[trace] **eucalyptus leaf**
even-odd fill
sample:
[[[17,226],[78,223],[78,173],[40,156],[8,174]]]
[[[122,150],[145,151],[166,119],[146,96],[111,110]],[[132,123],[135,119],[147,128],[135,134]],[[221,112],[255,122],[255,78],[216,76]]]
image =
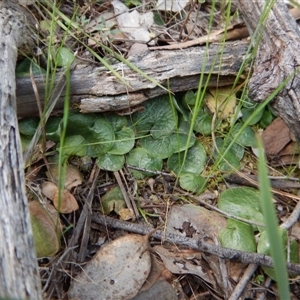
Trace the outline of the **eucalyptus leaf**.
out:
[[[91,156],[92,157],[97,157],[102,155],[108,152],[112,147],[114,143],[115,139],[115,134],[112,125],[106,121],[107,120],[103,117],[99,117],[95,122],[93,126],[85,136],[88,143],[88,150],[87,155]]]
[[[115,171],[113,172],[120,170],[124,165],[125,160],[124,155],[116,155],[109,153],[107,153],[101,156],[98,156],[97,161],[96,161],[99,167],[102,169],[109,171]]]
[[[75,155],[78,156],[85,156],[87,152],[87,148],[86,141],[83,136],[79,135],[74,135],[66,137],[63,148],[63,155],[67,157]],[[58,143],[57,147],[58,151],[60,149],[60,145]]]
[[[109,154],[122,155],[127,153],[134,147],[135,141],[135,137],[134,133],[132,129],[128,127],[125,127],[119,131],[118,130],[115,134],[115,140],[113,146],[108,150]]]
[[[134,123],[135,129],[138,135],[145,135],[150,132],[150,133],[154,139],[160,139],[165,137],[176,131],[177,123],[178,122],[177,111],[172,109],[172,107],[170,103],[169,96],[162,96],[153,99],[149,101],[145,102],[143,111],[134,113],[132,117]]]
[[[199,194],[205,189],[206,180],[201,176],[197,174],[193,173],[182,173],[179,179],[179,183],[181,188],[194,193]]]
[[[256,245],[255,238],[253,232],[252,226],[236,220],[232,219],[228,219],[226,227],[220,230],[219,237],[222,247],[243,251],[248,252],[256,252]]]
[[[218,203],[218,207],[222,210],[231,214],[235,216],[250,220],[250,221],[254,221],[261,224],[264,224],[264,220],[261,211],[259,195],[258,191],[252,188],[246,187],[236,188],[229,189],[221,193]],[[253,228],[256,229],[256,227]]]
[[[162,167],[162,159],[155,157],[152,156],[146,149],[142,148],[135,148],[127,155],[126,160],[128,165],[131,165],[136,167],[145,169],[153,171],[160,171]],[[135,178],[139,178],[137,179],[143,178],[147,176],[149,177],[154,176],[154,174],[149,172],[145,172],[141,171],[131,170],[131,171]]]
[[[200,142],[196,141],[194,145],[190,148],[188,150],[186,155],[185,162],[184,160],[185,152],[175,153],[168,159],[167,164],[169,170],[174,172],[175,173],[180,176],[181,173],[192,173],[196,175],[201,173],[203,170],[206,163],[207,156],[204,148]]]

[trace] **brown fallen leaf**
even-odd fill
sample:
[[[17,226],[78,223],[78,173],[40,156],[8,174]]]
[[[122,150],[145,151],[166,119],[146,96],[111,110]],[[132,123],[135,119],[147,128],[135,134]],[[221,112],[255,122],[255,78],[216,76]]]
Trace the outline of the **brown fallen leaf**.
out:
[[[232,86],[227,86],[223,87],[220,87],[216,89],[214,88],[209,89],[209,93],[206,99],[206,105],[212,114],[216,113],[218,114],[218,118],[225,119],[233,115],[235,111],[236,105],[236,97],[234,91],[232,90]]]
[[[78,209],[79,207],[77,202],[75,198],[69,191],[65,189],[60,192],[59,189],[56,184],[55,184],[51,182],[47,181],[42,184],[42,186],[41,190],[44,195],[51,200],[52,200],[55,207],[60,213],[70,213]]]
[[[265,150],[267,156],[275,156],[291,141],[290,132],[289,128],[287,126],[282,119],[278,117],[265,129],[262,135],[263,142]]]
[[[33,233],[35,247],[37,258],[43,257],[47,257],[52,256],[58,252],[60,248],[60,236],[62,229],[58,214],[52,205],[46,204],[47,211],[38,201],[32,201],[28,203],[29,207],[30,214]]]
[[[72,281],[68,293],[69,299],[92,299],[96,300],[111,299],[131,299],[137,294],[146,280],[150,272],[151,264],[149,249],[148,235],[144,236],[134,234],[130,234],[117,239],[109,243],[99,250],[90,262],[86,265],[81,273]]]
[[[77,167],[69,165],[67,165],[66,168],[66,176],[64,184],[64,187],[68,190],[70,190],[75,187],[81,184],[82,184],[83,178],[82,180],[82,175]],[[52,180],[56,183],[58,183],[59,179],[59,169],[58,165],[53,165],[49,168],[51,169],[46,173],[48,178]]]
[[[164,263],[166,267],[171,273],[180,274],[192,274],[196,275],[208,283],[216,287],[216,283],[214,278],[203,263],[201,265],[201,257],[200,253],[195,251],[192,253],[188,253],[176,251],[175,249],[169,250],[161,246],[156,246],[152,248],[160,257]]]

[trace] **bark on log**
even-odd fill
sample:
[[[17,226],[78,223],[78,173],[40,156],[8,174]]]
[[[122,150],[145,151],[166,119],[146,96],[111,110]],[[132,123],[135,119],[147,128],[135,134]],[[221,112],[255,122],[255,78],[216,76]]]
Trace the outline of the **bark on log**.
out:
[[[238,41],[224,44],[213,44],[208,47],[197,47],[181,50],[166,50],[146,51],[131,57],[129,60],[138,68],[161,84],[166,87],[169,85],[172,92],[185,91],[198,88],[201,71],[204,75],[203,85],[209,76],[208,86],[221,86],[233,84],[242,63],[249,44],[248,42]],[[129,89],[106,69],[102,67],[88,66],[77,66],[71,76],[71,102],[74,107],[79,107],[83,113],[94,112],[128,110],[151,98],[164,94],[166,91],[152,83],[122,63],[118,63],[112,67],[131,85]],[[30,78],[17,78],[17,105],[19,117],[38,115],[36,102]],[[44,99],[45,77],[36,75],[35,82],[41,99]],[[60,96],[56,109],[62,109],[64,100],[64,95]],[[57,83],[60,74],[56,78]]]
[[[0,86],[0,127],[1,133],[0,156],[0,268],[0,298],[9,299],[41,299],[40,283],[39,274],[33,241],[30,219],[27,204],[23,166],[16,113],[15,78],[15,66],[17,58],[17,49],[28,44],[29,40],[27,38],[31,36],[31,32],[28,32],[28,21],[24,12],[20,11],[16,1],[0,1],[0,51],[1,55],[0,64],[1,75]],[[25,36],[27,40],[23,40]]]
[[[273,100],[272,104],[275,110],[278,114],[285,122],[294,134],[297,140],[300,141],[300,76],[299,72],[300,60],[299,52],[300,46],[300,32],[298,26],[289,13],[286,4],[282,1],[259,1],[239,0],[237,3],[239,8],[242,13],[248,29],[252,37],[252,42],[253,46],[259,44],[256,58],[253,69],[253,73],[248,85],[251,98],[256,101],[264,101],[285,80],[290,77],[291,78],[286,85]],[[259,30],[259,34],[253,37],[253,34],[256,29],[260,19],[263,15],[264,8],[274,4]]]

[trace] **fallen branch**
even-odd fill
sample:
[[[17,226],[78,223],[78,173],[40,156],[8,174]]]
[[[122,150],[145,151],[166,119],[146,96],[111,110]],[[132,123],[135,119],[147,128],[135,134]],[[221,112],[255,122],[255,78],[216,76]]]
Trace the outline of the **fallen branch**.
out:
[[[0,128],[1,132],[0,155],[0,267],[0,298],[5,299],[42,299],[41,294],[39,272],[35,252],[33,238],[25,188],[25,180],[24,176],[22,154],[20,142],[16,112],[15,77],[15,69],[17,58],[17,49],[22,47],[22,51],[26,51],[26,48],[32,46],[34,39],[33,29],[34,25],[31,13],[21,6],[14,0],[2,0],[0,3],[0,46],[1,52],[0,67],[2,74],[0,82]]]
[[[207,253],[212,254],[225,259],[236,262],[241,262],[247,264],[256,264],[268,267],[273,267],[273,261],[271,257],[263,254],[245,252],[221,247],[205,242],[202,240],[197,240],[190,238],[168,233],[158,230],[152,236],[153,238],[179,245],[185,246],[191,249],[202,251]],[[91,220],[96,223],[106,226],[124,230],[144,235],[148,233],[153,229],[152,227],[139,224],[131,223],[115,219],[95,213],[94,213]],[[287,263],[287,268],[290,274],[299,275],[300,273],[300,264]]]
[[[129,61],[142,71],[162,85],[169,88],[173,92],[186,91],[198,88],[201,73],[203,73],[203,83],[211,87],[232,85],[243,62],[249,43],[244,41],[222,44],[213,44],[208,47],[195,47],[184,50],[161,50],[153,51],[147,50],[129,57]],[[131,69],[122,62],[112,66],[126,81],[129,86],[123,84],[105,68],[94,65],[77,65],[71,75],[71,107],[80,109],[82,113],[130,110],[148,99],[165,94],[166,90],[159,87]],[[30,78],[17,78],[17,108],[19,117],[32,116],[38,116],[38,109]],[[45,76],[41,75],[33,77],[41,100],[45,98]],[[62,109],[66,95],[62,92],[56,106],[56,110]],[[60,77],[60,72],[56,75],[55,85]]]

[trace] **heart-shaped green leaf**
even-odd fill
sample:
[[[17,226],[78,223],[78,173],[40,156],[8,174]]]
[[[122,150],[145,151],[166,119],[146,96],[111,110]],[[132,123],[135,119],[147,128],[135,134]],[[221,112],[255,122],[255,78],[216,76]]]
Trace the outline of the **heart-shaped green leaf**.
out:
[[[72,155],[81,156],[85,156],[87,152],[87,145],[86,141],[83,136],[79,135],[74,135],[66,137],[65,142],[63,148],[63,153],[65,157],[74,156]],[[60,145],[58,143],[57,148],[58,149],[60,149]]]
[[[160,171],[162,167],[162,161],[160,158],[154,157],[145,149],[143,148],[135,148],[128,154],[126,159],[128,165],[136,166],[136,167],[148,170],[155,171]],[[135,178],[143,178],[147,176],[150,176],[148,177],[154,176],[154,174],[149,172],[145,172],[141,171],[131,170],[131,171]]]
[[[182,173],[179,179],[179,181],[180,187],[186,190],[194,193],[199,194],[205,189],[206,180],[201,176],[197,174],[191,173]]]
[[[223,247],[248,252],[256,252],[256,245],[255,238],[253,232],[252,226],[239,221],[232,219],[228,219],[226,228],[222,229],[219,234],[219,238]]]
[[[134,133],[132,129],[128,127],[123,127],[121,130],[116,132],[115,135],[115,139],[114,143],[108,152],[109,154],[122,155],[127,153],[134,147],[135,141],[135,137]]]
[[[200,142],[196,141],[194,145],[190,148],[188,149],[185,160],[184,162],[184,158],[185,154],[184,151],[179,153],[175,153],[170,157],[169,158],[167,164],[169,170],[179,175],[182,173],[192,173],[196,175],[201,173],[203,170],[206,163],[206,153],[204,148]]]
[[[133,114],[133,120],[135,129],[138,135],[145,135],[150,132],[150,133],[154,139],[160,139],[165,137],[175,132],[177,125],[178,119],[177,115],[177,111],[172,108],[170,101],[168,96],[161,96],[148,101],[144,105],[144,110]]]
[[[109,171],[117,171],[121,169],[124,165],[125,160],[124,155],[116,155],[108,153],[105,154],[100,156],[98,156],[97,161],[98,166],[102,169]]]
[[[252,188],[246,187],[241,188],[235,188],[229,189],[223,192],[220,196],[218,203],[218,207],[222,210],[231,214],[238,217],[242,217],[242,218],[257,222],[257,223],[264,224],[263,216],[261,212],[259,195],[258,191]]]
[[[103,117],[101,117],[96,120],[94,124],[89,131],[89,132],[85,137],[87,141],[88,145],[88,151],[87,155],[91,156],[92,157],[96,157],[102,155],[106,153],[110,150],[114,143],[115,138],[115,134],[112,125]]]

